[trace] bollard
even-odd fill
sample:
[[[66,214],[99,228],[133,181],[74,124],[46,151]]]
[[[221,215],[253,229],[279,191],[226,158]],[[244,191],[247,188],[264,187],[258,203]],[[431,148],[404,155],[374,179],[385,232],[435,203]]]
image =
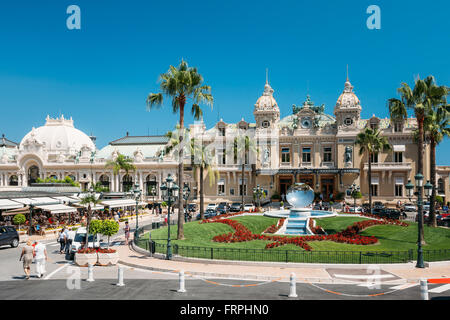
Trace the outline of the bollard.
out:
[[[91,282],[96,281],[94,280],[93,269],[93,264],[89,263],[88,266],[88,279],[86,279],[86,281]]]
[[[119,266],[118,271],[118,283],[115,285],[120,286],[124,286],[124,268],[121,266]]]
[[[182,269],[179,273],[179,289],[176,291],[182,293],[186,292],[185,287],[185,279],[184,272]]]
[[[290,298],[294,298],[298,297],[296,291],[296,277],[295,273],[291,273],[290,278],[290,292],[288,296]]]
[[[427,281],[426,279],[421,279],[420,282],[420,287],[421,299],[424,300],[429,300],[428,292],[428,288]]]

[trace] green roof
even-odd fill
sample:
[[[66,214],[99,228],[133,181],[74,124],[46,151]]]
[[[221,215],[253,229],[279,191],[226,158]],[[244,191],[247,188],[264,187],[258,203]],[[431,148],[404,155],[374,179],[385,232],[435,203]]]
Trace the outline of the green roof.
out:
[[[158,136],[126,136],[117,140],[110,142],[110,145],[141,145],[162,144],[167,144],[169,140],[169,138],[164,135],[160,135]]]

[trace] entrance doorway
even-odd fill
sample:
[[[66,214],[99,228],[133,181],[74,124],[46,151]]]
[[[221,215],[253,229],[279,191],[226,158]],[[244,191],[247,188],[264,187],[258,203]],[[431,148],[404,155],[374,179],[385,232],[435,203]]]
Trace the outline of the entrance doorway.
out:
[[[323,201],[329,202],[333,197],[334,199],[334,178],[321,178],[321,193]]]
[[[314,189],[313,176],[311,175],[303,175],[305,176],[300,176],[299,178],[299,182],[302,183],[309,185],[314,191]]]
[[[280,192],[280,196],[281,196],[283,201],[285,201],[285,196],[289,187],[293,184],[293,177],[291,176],[283,176],[281,177],[280,177],[279,181],[280,189],[279,187]]]
[[[28,170],[28,186],[29,186],[33,183],[37,183],[37,179],[39,178],[39,168],[36,166],[31,166]]]

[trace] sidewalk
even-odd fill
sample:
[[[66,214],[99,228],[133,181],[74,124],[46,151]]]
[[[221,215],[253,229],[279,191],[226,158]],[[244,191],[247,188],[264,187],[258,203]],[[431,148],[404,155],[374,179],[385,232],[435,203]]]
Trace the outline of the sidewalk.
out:
[[[151,257],[143,249],[123,245],[117,247],[119,253],[120,259],[119,263],[127,266],[161,272],[172,272],[176,273],[182,270],[189,276],[194,276],[213,278],[225,278],[245,280],[284,281],[289,281],[291,273],[295,273],[298,282],[326,283],[348,283],[350,282],[342,279],[333,278],[327,271],[327,269],[340,269],[345,270],[352,269],[356,270],[367,269],[368,265],[346,265],[330,264],[326,265],[314,264],[290,264],[274,263],[272,267],[270,263],[223,261],[224,262],[214,261],[189,259],[185,258],[184,261],[168,260]],[[389,264],[379,265],[381,270],[392,274],[400,278],[396,280],[386,281],[390,284],[399,284],[409,282],[416,282],[421,279],[440,278],[450,278],[450,262],[436,262],[423,269],[415,268],[415,263],[401,264]]]

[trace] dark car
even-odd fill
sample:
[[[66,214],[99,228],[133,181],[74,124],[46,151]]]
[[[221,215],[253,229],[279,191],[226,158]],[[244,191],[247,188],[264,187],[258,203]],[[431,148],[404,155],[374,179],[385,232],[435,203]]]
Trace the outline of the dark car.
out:
[[[9,245],[14,248],[18,246],[19,244],[19,235],[15,228],[11,226],[3,226],[1,227],[0,228],[0,246],[7,245]]]
[[[385,207],[385,206],[382,202],[378,201],[375,201],[373,204],[373,208],[376,209],[384,209]]]
[[[191,203],[189,204],[188,205],[188,212],[195,212],[197,209],[197,207],[195,203]]]
[[[227,203],[220,203],[217,208],[216,210],[218,214],[226,214],[228,211],[228,207]]]
[[[232,203],[232,205],[230,207],[229,211],[232,212],[237,212],[241,211],[241,203],[240,203],[234,202],[236,203]]]
[[[401,215],[402,216],[403,216],[399,209],[382,209],[381,214],[381,216],[390,219],[399,219]]]
[[[213,209],[207,209],[204,213],[204,218],[207,219],[211,218],[217,215],[217,212]],[[198,220],[200,220],[200,213],[199,213],[196,218]]]

